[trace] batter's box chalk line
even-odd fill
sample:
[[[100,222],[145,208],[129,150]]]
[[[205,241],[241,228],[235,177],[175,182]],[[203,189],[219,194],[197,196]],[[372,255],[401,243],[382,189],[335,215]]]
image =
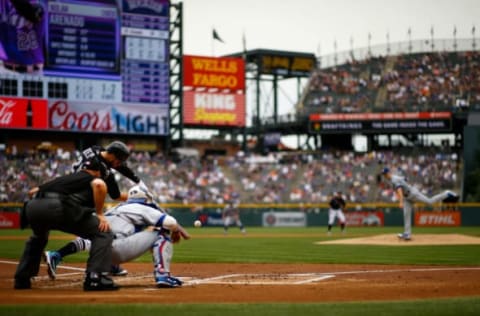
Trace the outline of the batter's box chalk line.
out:
[[[193,278],[190,280],[185,280],[185,285],[215,284],[227,284],[234,285],[232,284],[247,285],[284,285],[305,284],[319,282],[336,276],[329,274],[303,273],[301,274],[231,274],[205,278]]]

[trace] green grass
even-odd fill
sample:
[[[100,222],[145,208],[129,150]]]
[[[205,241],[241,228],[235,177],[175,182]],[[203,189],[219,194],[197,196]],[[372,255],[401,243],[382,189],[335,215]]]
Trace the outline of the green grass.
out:
[[[393,235],[400,230],[396,228],[351,228],[346,235],[335,234],[331,237],[326,236],[324,229],[315,228],[301,229],[257,229],[249,230],[249,235],[244,238],[240,233],[233,231],[226,238],[221,235],[221,230],[215,229],[208,229],[193,233],[198,236],[187,242],[183,242],[175,248],[175,262],[221,262],[282,263],[359,263],[382,264],[415,264],[480,265],[480,246],[476,245],[452,246],[420,246],[398,247],[362,245],[322,245],[314,244],[318,241],[330,240],[334,238],[348,238],[389,233]],[[435,229],[418,231],[429,233],[452,233],[451,229]],[[476,235],[480,233],[478,228],[459,229],[464,234]],[[202,236],[213,233],[217,232],[221,236],[216,238],[202,238]],[[459,233],[458,229],[454,232]]]
[[[358,263],[381,264],[446,265],[461,265],[480,266],[480,245],[391,247],[385,246],[343,245],[318,245],[314,242],[334,239],[360,237],[382,234],[397,234],[401,227],[349,228],[347,235],[340,235],[338,228],[334,228],[334,236],[328,237],[325,233],[325,227],[311,227],[309,228],[248,228],[248,233],[245,237],[235,227],[230,230],[228,236],[224,236],[222,228],[188,228],[193,238],[175,246],[173,265],[177,262],[194,263],[198,262],[253,263]],[[296,314],[304,316],[315,315],[428,315],[480,315],[480,297],[411,301],[296,304],[183,304],[161,305],[156,304],[100,305],[79,306],[59,305],[38,305],[0,306],[0,315],[48,315],[54,314],[85,315],[153,315],[157,314],[194,315],[292,315]],[[0,236],[16,235],[21,236],[16,240],[0,240],[0,258],[18,260],[30,231],[10,230],[0,230]],[[480,237],[480,229],[476,227],[459,227],[457,228],[414,228],[414,234],[464,234]],[[64,245],[71,236],[53,231],[47,249],[55,249]],[[85,262],[88,254],[84,253],[67,257],[65,262]],[[151,255],[147,254],[136,260],[140,262],[151,262]],[[58,240],[59,236],[67,239]]]
[[[222,228],[213,228],[189,229],[193,239],[184,241],[175,246],[174,262],[196,263],[194,262],[255,263],[339,263],[434,265],[480,265],[480,245],[419,246],[399,247],[363,245],[319,245],[314,242],[342,238],[363,237],[368,235],[389,234],[396,234],[400,229],[395,227],[369,228],[350,228],[347,234],[341,236],[336,229],[332,237],[328,237],[325,233],[325,228],[249,228],[247,236],[243,236],[237,229],[231,229],[228,236],[223,236]],[[480,236],[480,229],[476,227],[461,227],[459,228],[421,228],[415,229],[415,234],[427,233],[432,234],[460,233],[475,236]],[[19,259],[25,240],[10,240],[0,243],[0,258]],[[47,249],[56,249],[65,244],[68,240],[59,240],[54,238],[67,235],[55,232],[47,245]],[[84,262],[87,257],[87,253],[80,253],[66,258],[66,262]],[[9,230],[10,234],[18,234],[26,239],[30,235],[29,231]],[[136,260],[140,262],[151,262],[151,256],[147,254]],[[8,235],[8,231],[0,231],[2,235]]]
[[[69,305],[8,305],[0,306],[1,315],[18,316],[28,315],[32,316],[49,315],[61,315],[80,316],[84,315],[95,316],[113,315],[120,316],[165,315],[177,315],[202,316],[221,315],[236,316],[244,315],[281,316],[285,315],[320,316],[325,315],[348,316],[352,315],[399,316],[411,315],[432,316],[461,316],[478,315],[480,311],[480,298],[463,298],[459,299],[426,300],[418,301],[388,302],[372,302],[364,303],[352,302],[330,303],[298,304],[284,304],[280,303],[270,304],[174,304],[170,305],[160,304],[145,304],[113,305],[109,304],[99,305],[85,305],[81,307]]]

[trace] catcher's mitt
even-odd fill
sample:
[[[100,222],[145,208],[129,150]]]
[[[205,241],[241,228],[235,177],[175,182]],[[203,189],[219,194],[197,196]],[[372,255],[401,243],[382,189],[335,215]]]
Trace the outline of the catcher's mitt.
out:
[[[176,231],[172,232],[170,237],[172,242],[172,243],[176,243],[180,242],[181,238],[181,235],[179,231]]]
[[[190,239],[190,236],[182,226],[178,225],[176,230],[172,232],[171,231],[171,236],[170,236],[172,243],[179,243],[182,238],[185,239]]]

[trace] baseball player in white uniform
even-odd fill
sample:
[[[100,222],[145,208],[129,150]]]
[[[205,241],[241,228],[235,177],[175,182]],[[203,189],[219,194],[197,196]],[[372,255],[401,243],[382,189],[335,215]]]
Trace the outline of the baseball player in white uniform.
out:
[[[383,169],[381,174],[391,183],[398,198],[399,202],[399,207],[403,208],[404,224],[404,232],[397,235],[400,239],[407,241],[411,240],[411,225],[414,201],[419,201],[429,204],[433,204],[447,199],[451,200],[458,201],[458,195],[451,191],[447,190],[432,197],[428,197],[422,193],[419,189],[409,184],[404,176],[396,174],[392,174],[390,169],[386,167]]]
[[[182,281],[170,275],[170,265],[173,254],[173,245],[170,236],[174,234],[178,234],[185,239],[190,239],[189,235],[177,222],[175,218],[165,213],[152,202],[150,193],[139,185],[135,185],[129,190],[127,201],[112,208],[105,213],[114,237],[112,245],[112,265],[116,265],[136,259],[151,249],[154,263],[154,277],[157,287],[178,287],[182,285]],[[50,278],[54,279],[56,275],[56,269],[63,257],[83,250],[90,251],[90,241],[79,237],[57,251],[46,251],[44,255]]]

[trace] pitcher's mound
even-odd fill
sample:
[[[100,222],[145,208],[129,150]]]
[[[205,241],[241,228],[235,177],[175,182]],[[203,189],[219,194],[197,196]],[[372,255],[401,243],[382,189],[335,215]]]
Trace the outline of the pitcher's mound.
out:
[[[340,239],[318,242],[315,244],[346,244],[373,245],[406,246],[431,245],[455,245],[476,244],[480,244],[480,237],[469,236],[460,234],[413,234],[411,241],[405,241],[400,239],[394,234],[385,234],[383,235],[378,235],[366,237],[354,238]]]

